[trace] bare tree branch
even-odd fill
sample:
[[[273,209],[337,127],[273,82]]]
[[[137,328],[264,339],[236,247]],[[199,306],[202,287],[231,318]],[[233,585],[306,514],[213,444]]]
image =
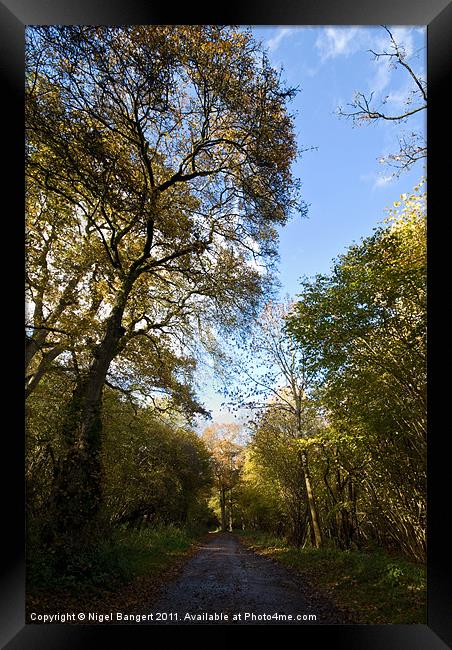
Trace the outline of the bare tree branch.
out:
[[[425,80],[416,74],[411,66],[407,61],[407,55],[402,45],[398,43],[388,26],[382,25],[389,37],[390,49],[380,52],[370,49],[369,52],[374,56],[375,60],[385,57],[391,61],[391,67],[405,70],[411,78],[415,87],[407,97],[405,103],[408,107],[416,96],[419,101],[415,106],[394,114],[386,111],[381,108],[386,102],[387,98],[382,100],[380,107],[374,107],[374,90],[368,95],[360,91],[356,92],[351,103],[347,104],[347,108],[338,107],[337,112],[339,116],[351,119],[356,125],[374,123],[381,121],[392,122],[396,124],[403,123],[414,115],[427,109],[427,89]],[[402,134],[399,138],[399,151],[380,158],[380,162],[395,168],[394,175],[398,176],[419,160],[424,159],[428,153],[425,141],[419,133],[412,133],[409,137]],[[422,139],[422,143],[418,142]]]

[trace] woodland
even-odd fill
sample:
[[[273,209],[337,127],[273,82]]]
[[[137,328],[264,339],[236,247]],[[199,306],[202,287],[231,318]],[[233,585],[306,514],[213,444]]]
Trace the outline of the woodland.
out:
[[[424,180],[394,204],[372,233],[333,259],[330,273],[303,279],[295,298],[277,299],[278,232],[293,216],[307,213],[299,182],[291,171],[299,150],[289,104],[296,91],[286,85],[248,29],[225,26],[135,26],[113,27],[73,26],[29,26],[26,36],[26,436],[27,590],[32,597],[62,588],[81,594],[85,587],[125,582],[144,570],[146,549],[152,547],[157,568],[165,548],[183,549],[209,529],[269,536],[300,552],[383,553],[392,560],[392,580],[400,575],[394,558],[420,568],[426,560],[426,197]],[[248,413],[242,424],[209,421],[209,410],[199,397],[201,369],[206,359],[225,378],[224,403],[233,412]],[[361,100],[360,117],[372,110]]]

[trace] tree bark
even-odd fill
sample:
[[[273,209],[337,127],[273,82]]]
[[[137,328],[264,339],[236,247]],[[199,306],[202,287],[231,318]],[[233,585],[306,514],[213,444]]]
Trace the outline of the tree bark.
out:
[[[322,538],[318,514],[311,482],[307,455],[305,451],[301,451],[301,462],[303,470],[310,515],[312,532],[314,537],[315,548],[320,548],[322,545]],[[301,439],[303,437],[302,424],[302,405],[303,395],[301,390],[294,389],[293,394],[296,406],[295,410],[296,420],[296,436]]]
[[[226,489],[222,487],[221,489],[220,487],[220,497],[221,519],[221,528],[222,532],[226,532],[227,527],[226,526]]]
[[[28,380],[25,391],[25,399],[27,399],[37,387],[43,376],[53,361],[65,350],[65,346],[61,345],[55,345],[55,347],[48,351],[42,358],[35,372]]]
[[[70,548],[89,537],[97,518],[101,501],[101,437],[102,431],[101,408],[102,391],[110,364],[118,352],[118,346],[123,332],[121,323],[128,295],[133,285],[129,281],[120,293],[110,316],[107,321],[104,337],[94,351],[94,360],[84,379],[79,382],[68,405],[62,428],[62,436],[66,451],[59,464],[52,490],[50,506],[50,520],[52,531],[52,543],[63,544]]]
[[[319,521],[317,509],[313,492],[307,458],[306,454],[303,451],[301,456],[303,465],[308,503],[310,512],[311,522],[316,548],[321,548],[322,544],[322,536]]]
[[[56,307],[52,313],[45,321],[45,327],[41,321],[42,318],[35,319],[35,330],[33,336],[30,337],[26,336],[25,355],[25,370],[27,370],[36,353],[40,350],[46,341],[53,325],[57,324],[59,318],[67,306],[73,302],[73,297],[74,290],[80,279],[81,275],[79,272],[68,284],[63,292],[59,301]],[[42,315],[42,304],[39,311]],[[61,344],[55,344],[58,346]]]

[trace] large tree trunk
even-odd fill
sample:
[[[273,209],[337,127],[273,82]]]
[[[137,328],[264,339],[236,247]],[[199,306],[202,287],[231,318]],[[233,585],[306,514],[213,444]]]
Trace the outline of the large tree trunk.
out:
[[[66,415],[62,427],[62,435],[66,451],[60,461],[53,487],[50,506],[50,516],[52,532],[52,543],[70,548],[87,539],[97,518],[101,500],[101,435],[102,431],[101,408],[102,391],[110,364],[118,352],[118,345],[123,332],[121,322],[129,290],[121,292],[108,320],[104,336],[94,352],[94,360],[87,374],[78,384],[67,407]]]

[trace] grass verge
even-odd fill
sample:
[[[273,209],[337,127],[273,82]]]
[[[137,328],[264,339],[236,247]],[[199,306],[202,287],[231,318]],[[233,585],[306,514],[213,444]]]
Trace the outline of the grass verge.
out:
[[[391,556],[381,550],[369,552],[359,551],[343,551],[336,549],[299,549],[289,546],[283,540],[267,534],[254,532],[239,532],[239,536],[248,547],[261,554],[271,558],[302,573],[313,588],[325,592],[338,607],[350,613],[357,624],[426,624],[426,571],[424,566],[409,561],[403,558]]]
[[[29,573],[26,602],[27,614],[44,612],[49,613],[65,611],[107,613],[111,611],[136,612],[147,611],[158,596],[163,586],[179,573],[187,558],[197,551],[204,535],[170,525],[138,530],[124,529],[115,530],[108,542],[100,543],[95,556],[87,558],[90,570],[83,576],[51,577],[40,565]]]

